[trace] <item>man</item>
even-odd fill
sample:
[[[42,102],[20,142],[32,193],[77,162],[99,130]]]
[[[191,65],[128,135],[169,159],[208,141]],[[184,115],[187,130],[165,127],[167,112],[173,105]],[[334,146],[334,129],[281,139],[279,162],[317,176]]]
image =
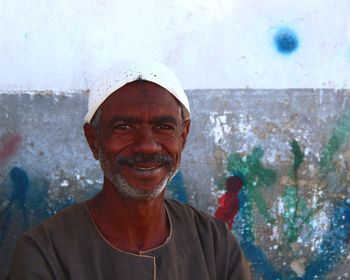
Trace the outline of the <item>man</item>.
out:
[[[86,138],[95,159],[99,160],[104,175],[103,190],[92,199],[66,209],[24,234],[17,243],[10,272],[9,279],[179,279],[219,279],[250,279],[249,269],[237,242],[224,223],[193,208],[165,198],[165,186],[176,173],[180,165],[181,153],[185,145],[190,126],[190,110],[188,100],[177,77],[166,67],[158,63],[148,61],[140,62],[129,61],[121,64],[100,78],[90,93],[88,108],[84,128]]]

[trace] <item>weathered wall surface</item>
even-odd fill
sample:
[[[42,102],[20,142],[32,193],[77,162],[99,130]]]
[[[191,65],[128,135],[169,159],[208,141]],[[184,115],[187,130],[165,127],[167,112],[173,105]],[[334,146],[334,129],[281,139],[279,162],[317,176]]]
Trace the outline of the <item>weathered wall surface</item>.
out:
[[[345,90],[198,90],[188,91],[193,114],[190,137],[183,155],[183,164],[181,170],[169,186],[168,195],[189,203],[226,221],[240,240],[241,245],[255,272],[256,279],[317,279],[350,279],[350,253],[350,178],[348,174],[350,166],[350,110],[350,92]],[[82,125],[88,96],[83,92],[62,93],[42,92],[16,92],[16,94],[0,93],[0,280],[4,277],[15,240],[22,231],[67,206],[92,196],[100,189],[102,181],[98,163],[94,161],[83,136]]]

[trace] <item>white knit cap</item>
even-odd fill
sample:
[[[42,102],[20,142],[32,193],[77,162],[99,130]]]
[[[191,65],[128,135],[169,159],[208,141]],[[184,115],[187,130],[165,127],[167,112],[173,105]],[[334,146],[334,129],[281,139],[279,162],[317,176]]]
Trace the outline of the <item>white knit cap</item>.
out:
[[[188,116],[190,117],[190,109],[188,99],[184,91],[180,82],[174,73],[169,68],[164,65],[154,61],[142,59],[134,59],[132,60],[126,60],[121,62],[99,77],[94,84],[89,93],[88,106],[88,111],[85,117],[85,123],[89,123],[100,106],[110,95],[128,83],[138,80],[143,80],[152,82],[162,87],[168,91],[181,103],[182,103],[188,112]]]

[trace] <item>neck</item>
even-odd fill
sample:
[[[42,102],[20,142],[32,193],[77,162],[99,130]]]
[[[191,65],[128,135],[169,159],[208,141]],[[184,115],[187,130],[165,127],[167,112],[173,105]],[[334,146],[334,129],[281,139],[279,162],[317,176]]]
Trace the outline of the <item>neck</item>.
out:
[[[135,253],[152,249],[164,243],[169,236],[170,228],[167,217],[164,201],[164,190],[156,199],[146,200],[139,200],[127,199],[121,196],[112,184],[105,183],[102,191],[87,203],[88,208],[91,216],[104,238],[115,247],[124,251]]]

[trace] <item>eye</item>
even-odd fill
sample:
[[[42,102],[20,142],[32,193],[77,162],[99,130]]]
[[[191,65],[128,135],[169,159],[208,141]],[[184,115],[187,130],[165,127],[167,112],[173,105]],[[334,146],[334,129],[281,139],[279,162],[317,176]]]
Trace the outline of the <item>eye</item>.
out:
[[[162,124],[158,124],[157,123],[156,128],[163,131],[171,131],[175,130],[175,126],[171,124],[170,124],[160,123]]]
[[[112,128],[115,130],[123,131],[131,129],[131,126],[127,124],[117,124]]]

